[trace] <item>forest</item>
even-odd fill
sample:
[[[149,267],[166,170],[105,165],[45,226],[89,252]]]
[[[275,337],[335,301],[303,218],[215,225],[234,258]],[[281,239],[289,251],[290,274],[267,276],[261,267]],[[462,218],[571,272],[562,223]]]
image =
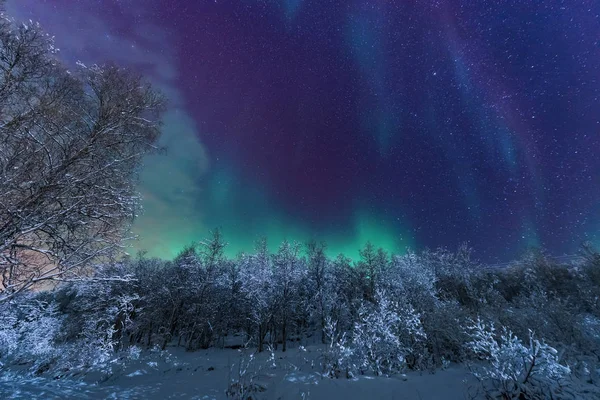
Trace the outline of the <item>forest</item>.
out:
[[[356,263],[341,255],[332,260],[325,257],[323,245],[312,243],[305,246],[284,242],[274,254],[268,252],[265,239],[258,242],[254,254],[241,254],[232,260],[224,256],[225,241],[217,230],[211,238],[186,249],[172,261],[136,257],[97,267],[101,277],[120,277],[116,279],[89,279],[61,284],[54,289],[22,294],[18,300],[2,303],[0,337],[3,363],[26,364],[31,374],[52,374],[57,377],[76,375],[86,369],[109,369],[114,355],[157,348],[165,350],[181,347],[190,352],[210,348],[243,348],[261,352],[289,350],[309,343],[322,345],[320,366],[323,376],[333,379],[351,379],[359,375],[389,376],[410,370],[435,371],[454,363],[470,365],[489,398],[568,398],[579,395],[571,381],[575,377],[596,385],[600,345],[600,254],[586,247],[580,263],[558,264],[537,251],[503,269],[490,269],[472,260],[466,245],[455,252],[440,250],[391,256],[367,242]],[[248,381],[242,391],[245,399],[254,388]]]

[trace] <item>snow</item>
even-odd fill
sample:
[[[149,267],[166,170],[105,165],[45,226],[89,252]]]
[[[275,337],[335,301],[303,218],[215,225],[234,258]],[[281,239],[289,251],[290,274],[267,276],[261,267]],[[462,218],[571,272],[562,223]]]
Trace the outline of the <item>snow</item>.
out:
[[[243,355],[241,351],[228,349],[219,350],[213,349],[191,353],[174,348],[168,362],[166,357],[144,352],[138,360],[129,360],[124,369],[98,383],[93,381],[97,376],[86,376],[82,380],[23,377],[9,371],[0,376],[0,399],[94,399],[99,398],[132,399],[140,398],[153,399],[227,399],[225,394],[231,375],[231,367],[235,368]],[[275,352],[276,368],[269,362],[270,352],[265,352],[256,355],[254,363],[250,367],[258,385],[265,388],[264,392],[258,393],[258,399],[272,400],[279,399],[310,399],[314,400],[340,398],[351,400],[373,398],[417,400],[424,399],[464,400],[468,387],[467,383],[475,383],[466,368],[457,366],[431,373],[409,373],[392,377],[360,376],[354,379],[331,379],[323,376],[318,361],[324,349],[320,346],[306,346],[305,351],[293,347],[284,353],[280,351]],[[151,363],[156,366],[152,369],[144,368]],[[149,362],[148,357],[156,358]]]

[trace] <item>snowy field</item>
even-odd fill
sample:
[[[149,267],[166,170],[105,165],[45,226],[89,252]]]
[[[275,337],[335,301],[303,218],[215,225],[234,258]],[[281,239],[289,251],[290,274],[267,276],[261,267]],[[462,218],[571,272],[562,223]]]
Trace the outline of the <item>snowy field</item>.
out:
[[[5,399],[185,399],[227,399],[226,393],[230,380],[239,380],[238,368],[241,360],[246,366],[249,354],[236,350],[211,350],[190,353],[177,350],[167,357],[167,353],[146,355],[137,360],[129,360],[124,367],[115,367],[111,376],[91,375],[76,379],[71,378],[63,379],[21,377],[16,373],[5,372],[0,378],[0,398]],[[321,376],[319,363],[321,348],[316,346],[304,348],[292,348],[285,353],[275,352],[274,360],[269,352],[260,353],[248,368],[247,378],[252,377],[260,391],[254,395],[259,399],[397,399],[410,400],[432,399],[461,400],[467,398],[468,388],[474,384],[473,379],[465,368],[456,365],[432,374],[410,372],[406,374],[388,378],[384,377],[362,376],[355,379],[332,379]]]

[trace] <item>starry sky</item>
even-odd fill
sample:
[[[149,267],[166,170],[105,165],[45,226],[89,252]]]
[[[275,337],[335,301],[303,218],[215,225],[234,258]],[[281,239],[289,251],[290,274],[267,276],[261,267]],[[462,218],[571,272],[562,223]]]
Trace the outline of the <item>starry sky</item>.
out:
[[[113,61],[141,71],[171,99],[161,142],[168,147],[166,155],[149,156],[140,175],[144,209],[133,229],[141,238],[135,246],[154,256],[171,258],[185,245],[203,238],[212,229],[220,226],[229,244],[229,253],[251,249],[256,238],[265,235],[274,248],[283,239],[306,241],[311,238],[327,241],[330,256],[342,252],[353,258],[367,239],[392,252],[445,246],[451,249],[467,241],[482,261],[495,262],[512,260],[531,247],[542,246],[552,254],[573,254],[584,240],[600,245],[600,1],[591,0],[170,0],[8,0],[8,12],[21,20],[38,20],[55,39],[66,64]]]

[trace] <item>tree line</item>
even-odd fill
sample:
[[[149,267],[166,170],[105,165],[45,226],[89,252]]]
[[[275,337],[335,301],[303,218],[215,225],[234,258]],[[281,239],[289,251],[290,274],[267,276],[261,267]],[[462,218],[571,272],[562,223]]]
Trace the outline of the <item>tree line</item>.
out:
[[[518,377],[528,367],[515,362],[540,353],[546,357],[546,378],[558,370],[564,376],[566,369],[594,371],[600,360],[600,254],[586,246],[580,264],[559,264],[539,252],[531,253],[512,265],[502,269],[484,268],[472,258],[470,249],[464,245],[454,252],[441,249],[393,256],[368,242],[360,252],[360,259],[353,261],[342,255],[332,259],[325,255],[325,245],[313,242],[306,245],[284,241],[275,252],[269,253],[266,240],[257,241],[255,252],[228,259],[224,252],[226,243],[218,230],[211,237],[185,249],[174,260],[168,261],[140,256],[98,266],[101,275],[120,276],[120,280],[88,280],[66,283],[50,291],[27,294],[21,301],[6,305],[1,315],[8,319],[0,330],[0,341],[19,343],[20,352],[27,353],[27,343],[33,343],[39,335],[27,331],[44,331],[48,350],[73,345],[78,355],[103,353],[106,358],[132,348],[184,348],[189,351],[211,348],[248,348],[287,351],[290,346],[322,345],[324,373],[331,377],[349,377],[365,373],[387,376],[407,369],[434,370],[450,363],[461,363],[502,356]]]

